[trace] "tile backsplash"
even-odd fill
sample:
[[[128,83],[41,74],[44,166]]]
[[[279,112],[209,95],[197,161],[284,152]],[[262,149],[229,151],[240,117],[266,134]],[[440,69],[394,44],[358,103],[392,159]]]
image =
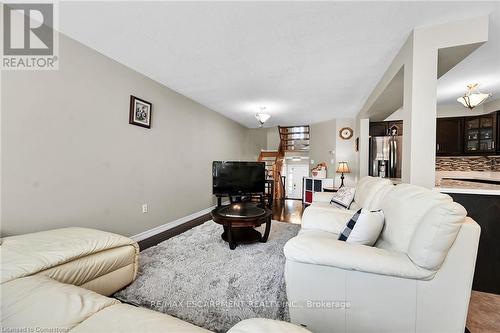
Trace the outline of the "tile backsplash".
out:
[[[439,171],[500,171],[500,156],[465,156],[447,157],[437,156],[436,159],[436,170]]]

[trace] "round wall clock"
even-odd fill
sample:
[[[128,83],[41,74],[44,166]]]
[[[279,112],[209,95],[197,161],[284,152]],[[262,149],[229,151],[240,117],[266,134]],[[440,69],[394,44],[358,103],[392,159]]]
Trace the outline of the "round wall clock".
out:
[[[345,140],[346,140],[350,139],[353,135],[353,130],[349,127],[343,127],[339,132],[340,137]]]

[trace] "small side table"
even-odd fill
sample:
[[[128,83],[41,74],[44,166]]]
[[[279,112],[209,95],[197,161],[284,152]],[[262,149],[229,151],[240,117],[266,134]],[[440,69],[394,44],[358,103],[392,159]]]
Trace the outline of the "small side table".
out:
[[[337,192],[339,188],[333,187],[323,187],[323,192]]]

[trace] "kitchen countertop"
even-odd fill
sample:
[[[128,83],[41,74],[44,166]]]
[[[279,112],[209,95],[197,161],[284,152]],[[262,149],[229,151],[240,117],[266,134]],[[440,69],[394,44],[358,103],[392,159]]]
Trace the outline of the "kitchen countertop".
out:
[[[465,181],[460,180],[442,179],[440,185],[436,186],[439,191],[445,193],[457,193],[472,194],[495,195],[500,195],[500,185],[481,183]]]
[[[491,180],[500,181],[500,172],[488,172],[490,171],[483,172],[479,171],[467,172],[440,171],[442,172],[436,172],[436,190],[445,193],[481,194],[482,195],[500,195],[500,184],[490,184],[481,182],[467,181],[468,179],[485,180]]]

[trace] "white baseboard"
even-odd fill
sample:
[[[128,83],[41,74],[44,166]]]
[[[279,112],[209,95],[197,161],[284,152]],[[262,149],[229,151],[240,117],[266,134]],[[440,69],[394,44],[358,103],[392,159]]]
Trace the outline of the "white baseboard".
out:
[[[132,239],[137,242],[146,239],[155,235],[183,224],[206,214],[212,211],[216,206],[211,206],[211,207],[204,209],[200,211],[167,223],[145,231],[138,234],[130,237]],[[221,204],[226,204],[229,202],[224,202]]]

